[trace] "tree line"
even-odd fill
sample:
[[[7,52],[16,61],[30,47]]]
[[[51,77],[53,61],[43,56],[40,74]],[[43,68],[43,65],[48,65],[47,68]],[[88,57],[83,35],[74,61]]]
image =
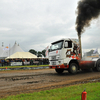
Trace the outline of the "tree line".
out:
[[[29,52],[37,56],[38,57],[44,57],[42,56],[46,57],[45,52],[47,51],[45,49],[41,51],[37,51],[33,49],[30,49]]]

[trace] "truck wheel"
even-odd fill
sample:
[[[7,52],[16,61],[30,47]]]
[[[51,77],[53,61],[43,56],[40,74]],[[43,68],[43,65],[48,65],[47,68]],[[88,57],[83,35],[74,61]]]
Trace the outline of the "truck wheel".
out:
[[[96,69],[99,73],[100,71],[100,59],[99,59],[96,64]]]
[[[69,67],[69,71],[68,69],[69,73],[74,74],[76,74],[78,69],[78,65],[75,63],[71,63]]]
[[[64,70],[65,69],[55,69],[55,70],[58,74],[62,74]]]

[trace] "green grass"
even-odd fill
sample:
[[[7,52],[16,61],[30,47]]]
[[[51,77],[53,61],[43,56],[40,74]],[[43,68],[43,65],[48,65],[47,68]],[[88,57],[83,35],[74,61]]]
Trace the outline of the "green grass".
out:
[[[1,100],[81,100],[81,95],[82,91],[86,88],[87,96],[87,100],[100,100],[100,83],[98,82],[96,83],[90,83],[77,85],[61,88],[55,89],[42,91],[38,92],[30,93],[26,94],[22,94],[14,96],[8,96],[10,97],[0,99]]]
[[[25,65],[23,66],[6,66],[0,67],[1,68],[7,68],[5,67],[10,68],[15,68],[28,67],[39,67],[46,66],[50,66],[48,65]]]

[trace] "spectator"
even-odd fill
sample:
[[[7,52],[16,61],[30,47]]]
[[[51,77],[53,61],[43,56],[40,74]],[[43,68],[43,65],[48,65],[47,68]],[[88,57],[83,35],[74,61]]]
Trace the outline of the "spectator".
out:
[[[4,59],[1,59],[2,66],[4,66]]]

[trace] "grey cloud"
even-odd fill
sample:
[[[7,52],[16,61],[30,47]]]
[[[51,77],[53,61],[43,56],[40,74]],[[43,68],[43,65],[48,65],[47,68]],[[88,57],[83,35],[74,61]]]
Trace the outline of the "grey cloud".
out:
[[[2,37],[0,41],[0,43],[4,42],[5,46],[9,44],[13,45],[15,42],[19,43],[23,50],[27,51],[32,48],[38,50],[42,50],[48,45],[56,39],[60,39],[62,37],[76,37],[77,39],[77,32],[72,28],[75,24],[76,17],[75,12],[77,5],[78,0],[37,0],[15,0],[1,0],[0,3],[0,29],[3,29],[1,30],[0,31],[0,37]],[[87,48],[88,46],[83,45],[84,48]],[[85,37],[84,35],[83,38]],[[88,34],[87,32],[86,34]],[[98,33],[98,30],[97,31]],[[90,40],[91,42],[91,39]],[[99,39],[98,40],[99,42]]]

